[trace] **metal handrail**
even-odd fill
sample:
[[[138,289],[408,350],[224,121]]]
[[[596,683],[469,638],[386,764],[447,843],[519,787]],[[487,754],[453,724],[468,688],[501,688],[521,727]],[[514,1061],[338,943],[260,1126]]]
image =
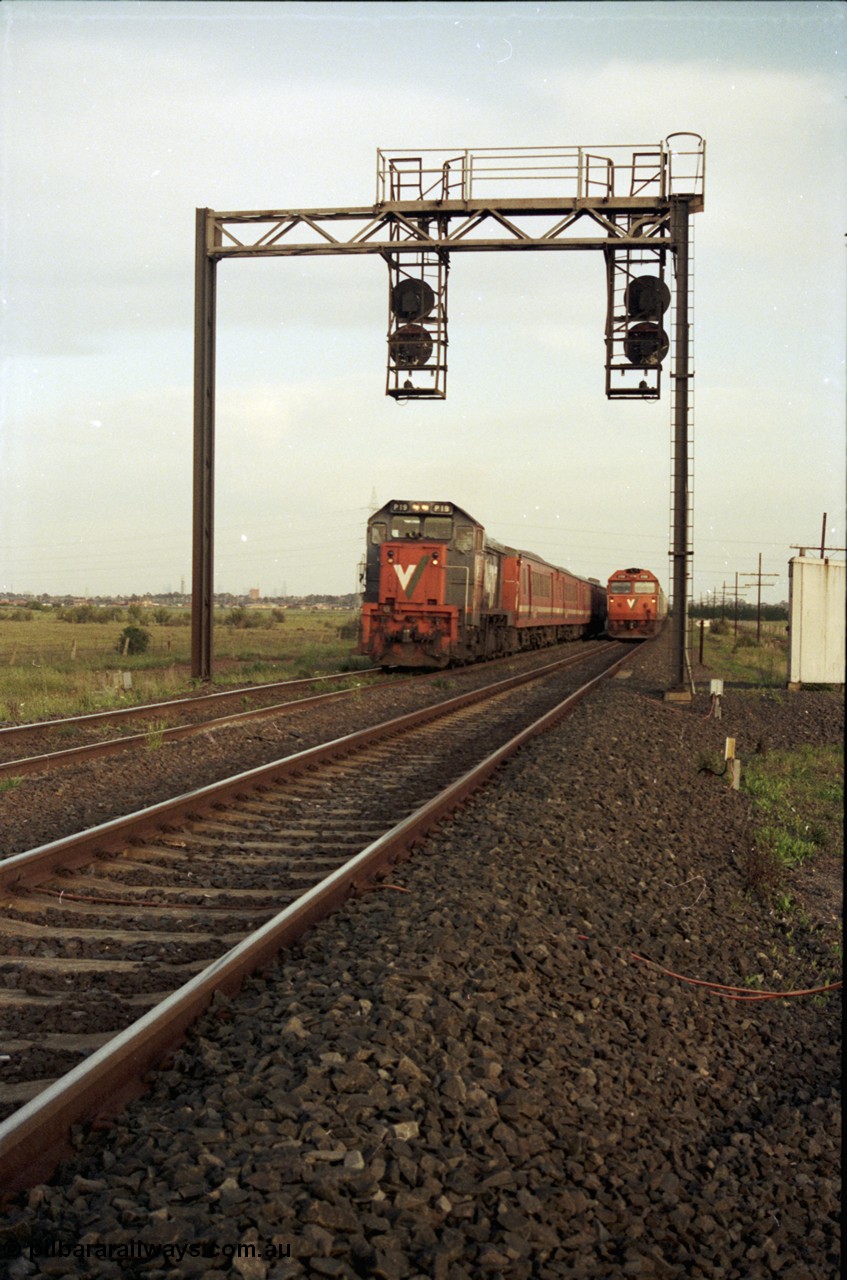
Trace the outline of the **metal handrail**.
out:
[[[477,199],[496,184],[524,189],[531,182],[547,193],[553,183],[562,197],[583,198],[642,194],[662,198],[683,193],[703,197],[705,181],[705,140],[694,132],[675,132],[662,142],[640,145],[491,148],[420,149],[414,152],[377,150],[377,204],[382,204],[397,199],[396,177],[405,162],[418,165],[420,199]]]

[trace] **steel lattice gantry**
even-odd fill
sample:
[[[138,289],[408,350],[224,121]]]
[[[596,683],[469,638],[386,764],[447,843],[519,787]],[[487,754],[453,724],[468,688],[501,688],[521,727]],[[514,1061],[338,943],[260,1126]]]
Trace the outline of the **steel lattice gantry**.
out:
[[[377,196],[372,206],[250,211],[197,210],[196,229],[193,593],[192,602],[192,669],[195,679],[211,679],[212,656],[216,270],[218,262],[233,258],[381,255],[390,268],[387,394],[399,399],[446,395],[447,279],[450,258],[456,253],[600,250],[605,256],[607,284],[606,393],[609,398],[657,399],[663,359],[670,344],[660,324],[670,292],[664,282],[665,266],[688,254],[688,216],[704,208],[705,144],[699,135],[686,133],[644,146],[535,148],[377,153]],[[674,419],[687,432],[688,354],[677,318]],[[674,541],[674,606],[684,656],[685,586],[689,550]],[[688,446],[685,438],[674,442],[682,476],[687,476]],[[677,315],[688,316],[687,298],[676,298]],[[684,681],[683,659],[674,678]]]

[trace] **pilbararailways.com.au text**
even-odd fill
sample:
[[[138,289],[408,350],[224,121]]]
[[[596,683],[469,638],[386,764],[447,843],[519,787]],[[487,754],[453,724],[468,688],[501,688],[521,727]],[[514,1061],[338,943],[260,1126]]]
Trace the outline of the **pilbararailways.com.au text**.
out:
[[[24,1255],[32,1261],[54,1258],[95,1259],[114,1261],[156,1261],[182,1262],[185,1258],[230,1259],[256,1259],[271,1260],[291,1257],[291,1243],[261,1242],[246,1242],[218,1245],[206,1241],[187,1244],[171,1243],[149,1243],[135,1239],[121,1242],[85,1241],[76,1243],[54,1238],[39,1238],[25,1244],[8,1240],[0,1243],[0,1259]]]

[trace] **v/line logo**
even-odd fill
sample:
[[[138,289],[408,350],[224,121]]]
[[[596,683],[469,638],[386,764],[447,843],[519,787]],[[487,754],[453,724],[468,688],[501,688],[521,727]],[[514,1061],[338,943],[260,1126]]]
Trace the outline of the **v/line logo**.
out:
[[[431,558],[426,554],[417,565],[402,566],[394,564],[395,571],[407,599],[411,598],[427,564]]]

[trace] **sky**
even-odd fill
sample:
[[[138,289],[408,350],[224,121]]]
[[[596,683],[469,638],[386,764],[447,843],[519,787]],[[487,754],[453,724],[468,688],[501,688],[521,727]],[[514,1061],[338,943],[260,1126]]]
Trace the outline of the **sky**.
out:
[[[745,585],[752,601],[760,553],[767,601],[786,599],[793,546],[819,547],[824,513],[828,547],[845,547],[845,4],[805,0],[536,3],[276,3],[134,0],[1,0],[0,18],[0,593],[104,595],[191,590],[195,208],[236,210],[363,206],[375,201],[376,149],[653,145],[681,130],[706,139],[705,209],[694,217],[693,390],[694,522],[693,597]],[[369,511],[394,498],[453,501],[474,515],[493,538],[599,580],[630,564],[652,568],[668,586],[671,483],[670,378],[658,403],[605,399],[605,274],[601,252],[453,254],[449,286],[449,365],[446,400],[398,402],[386,396],[387,268],[378,256],[227,261],[218,268],[214,580],[216,592],[306,595],[356,591]]]

